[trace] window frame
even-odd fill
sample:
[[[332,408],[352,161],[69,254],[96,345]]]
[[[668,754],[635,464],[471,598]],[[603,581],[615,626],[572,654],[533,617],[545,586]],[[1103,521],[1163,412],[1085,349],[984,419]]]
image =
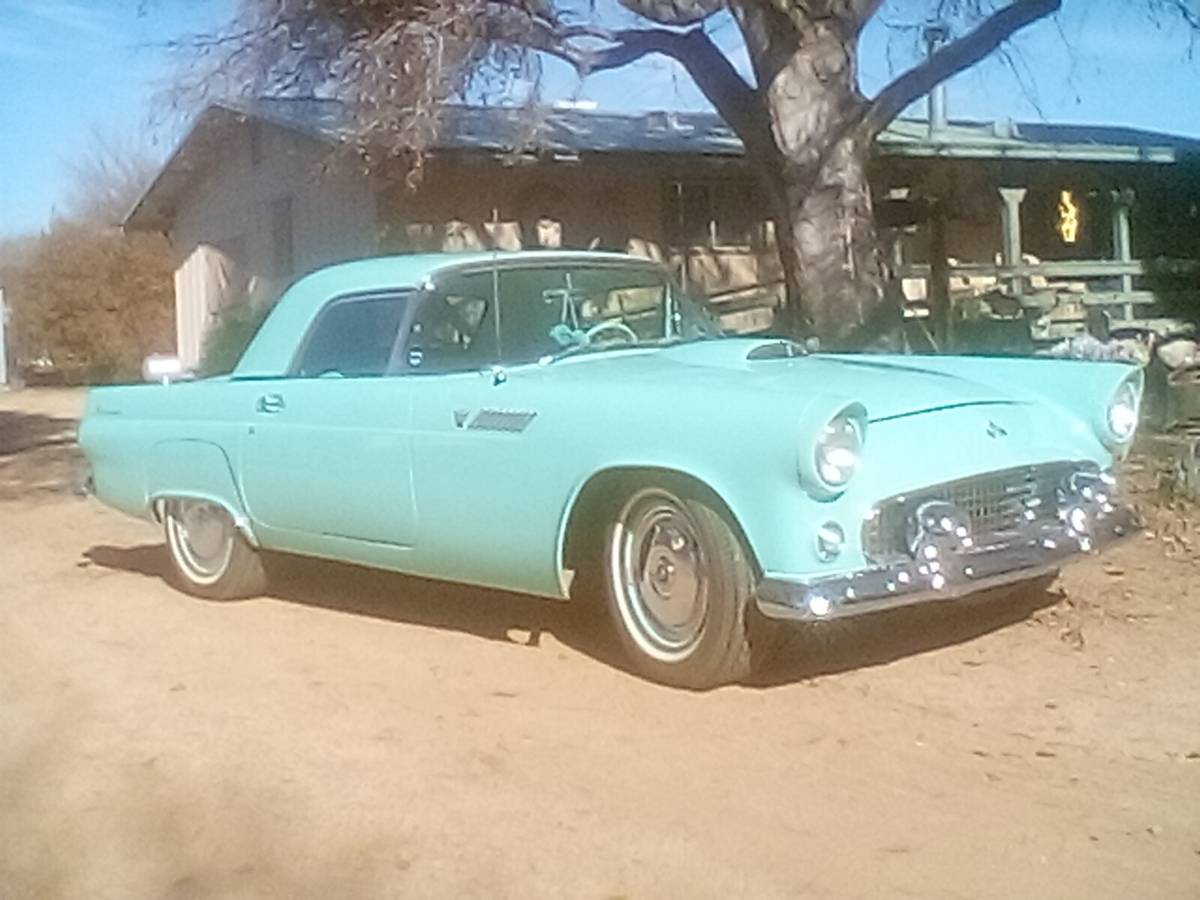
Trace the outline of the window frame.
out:
[[[567,267],[581,267],[631,269],[654,274],[662,279],[667,288],[669,300],[663,316],[669,317],[676,312],[681,292],[668,268],[651,260],[633,261],[564,255],[553,259],[478,261],[443,267],[432,273],[421,286],[410,285],[348,292],[333,296],[320,307],[307,327],[282,378],[297,380],[311,380],[323,377],[297,374],[299,364],[323,318],[333,306],[344,303],[395,297],[403,300],[405,305],[385,372],[379,376],[342,376],[340,380],[355,380],[414,375],[422,377],[449,376],[486,371],[495,365],[510,368],[538,363],[504,363],[502,342],[498,344],[493,359],[486,365],[448,371],[431,371],[409,365],[407,356],[411,341],[411,329],[425,303],[437,292],[446,290],[445,279],[470,274]],[[497,303],[501,332],[503,327],[502,314]]]
[[[496,352],[491,362],[459,369],[441,370],[426,369],[409,363],[409,355],[413,342],[412,328],[419,318],[426,305],[439,296],[449,292],[440,280],[448,276],[457,276],[500,271],[496,266],[489,264],[480,266],[466,265],[439,270],[429,278],[421,289],[414,290],[410,313],[401,323],[402,332],[393,353],[394,374],[424,377],[445,376],[484,371],[499,364],[500,346],[496,346]],[[489,310],[494,316],[498,315],[498,303],[493,289],[493,297],[485,299],[486,305],[483,319],[487,318]],[[489,327],[496,328],[495,317]]]
[[[398,347],[395,355],[400,373],[427,376],[456,374],[484,371],[495,366],[507,368],[530,365],[537,365],[537,361],[506,362],[504,358],[502,299],[493,295],[494,316],[491,327],[496,328],[499,335],[493,360],[484,366],[446,371],[429,371],[408,365],[407,355],[410,348],[411,326],[417,317],[417,312],[432,294],[449,290],[443,281],[448,278],[482,273],[489,274],[533,269],[594,268],[623,269],[651,273],[662,279],[668,295],[664,306],[664,326],[669,322],[674,330],[674,322],[670,319],[676,311],[679,298],[679,288],[667,267],[651,260],[633,261],[618,259],[597,259],[584,256],[565,256],[542,259],[517,259],[466,263],[438,270],[428,279],[425,288],[416,292],[417,300],[413,305],[413,313],[403,325],[405,338],[403,345]]]

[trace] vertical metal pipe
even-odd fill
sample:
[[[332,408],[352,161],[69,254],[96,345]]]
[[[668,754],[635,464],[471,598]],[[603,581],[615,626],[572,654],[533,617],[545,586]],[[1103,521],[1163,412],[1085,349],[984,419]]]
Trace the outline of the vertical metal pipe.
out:
[[[928,137],[933,138],[945,131],[948,125],[946,90],[945,82],[940,82],[928,94]],[[934,22],[925,27],[923,34],[926,46],[927,57],[932,57],[937,50],[950,39],[949,27],[940,22]]]
[[[934,137],[945,131],[948,126],[948,121],[946,95],[946,86],[944,82],[935,86],[930,93],[928,98],[929,108],[929,131],[930,137]]]

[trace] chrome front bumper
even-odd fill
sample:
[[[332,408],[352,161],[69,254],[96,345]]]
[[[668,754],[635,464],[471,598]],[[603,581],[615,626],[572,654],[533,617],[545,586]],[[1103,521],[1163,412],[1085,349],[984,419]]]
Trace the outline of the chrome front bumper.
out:
[[[1076,529],[1067,516],[1050,522],[1031,523],[1013,532],[975,541],[958,530],[916,541],[910,557],[837,577],[808,581],[765,579],[758,586],[757,607],[767,618],[806,621],[822,621],[937,600],[948,600],[1054,573],[1071,558],[1094,552],[1139,530],[1135,514],[1128,508],[1105,504],[1105,509],[1089,503],[1084,508],[1087,516],[1086,529]]]

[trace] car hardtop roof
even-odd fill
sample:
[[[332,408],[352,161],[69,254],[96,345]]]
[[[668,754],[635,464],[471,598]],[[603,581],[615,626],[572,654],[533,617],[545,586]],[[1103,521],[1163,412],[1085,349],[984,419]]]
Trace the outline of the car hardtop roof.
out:
[[[295,287],[311,282],[341,281],[351,288],[351,282],[364,282],[363,287],[381,287],[386,284],[395,287],[416,286],[442,271],[464,266],[519,263],[523,261],[548,263],[563,262],[620,262],[659,268],[659,263],[651,259],[615,252],[576,250],[545,249],[543,250],[438,252],[371,257],[335,264],[318,270],[297,281]]]
[[[284,294],[245,352],[234,372],[237,377],[269,377],[284,374],[303,334],[319,311],[330,301],[340,296],[358,295],[419,287],[438,273],[465,266],[530,262],[618,263],[662,270],[662,265],[652,260],[621,253],[573,250],[533,250],[529,251],[483,251],[456,253],[447,252],[373,257],[332,265],[300,278]]]

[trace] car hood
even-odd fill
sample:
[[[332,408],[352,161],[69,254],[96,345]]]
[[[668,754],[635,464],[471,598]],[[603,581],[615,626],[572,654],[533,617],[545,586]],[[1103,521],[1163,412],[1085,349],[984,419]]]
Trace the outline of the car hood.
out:
[[[864,355],[828,355],[786,356],[786,342],[730,338],[690,343],[650,350],[629,349],[578,355],[560,361],[551,367],[565,377],[600,378],[607,382],[651,381],[660,384],[680,383],[703,389],[738,389],[758,393],[786,394],[791,397],[835,396],[863,402],[872,421],[961,406],[1024,403],[1025,399],[967,378],[923,367],[915,357],[912,364]]]

